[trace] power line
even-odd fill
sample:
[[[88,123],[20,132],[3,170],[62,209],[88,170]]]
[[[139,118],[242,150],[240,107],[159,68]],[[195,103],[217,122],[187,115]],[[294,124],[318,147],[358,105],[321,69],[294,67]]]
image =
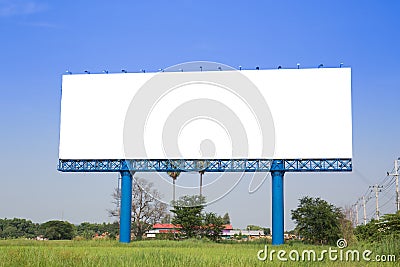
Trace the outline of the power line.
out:
[[[391,186],[395,183],[395,179],[393,178],[389,180],[388,180],[387,184],[380,184],[385,188],[387,188]]]
[[[380,206],[380,209],[383,209],[385,206],[393,201],[393,198],[390,198],[390,199],[386,201],[383,205]]]
[[[366,191],[362,196],[365,196],[370,193],[370,191],[368,187]]]
[[[356,215],[355,222],[358,226],[358,204],[362,205],[363,213],[363,219],[365,225],[367,221],[367,218],[371,218],[375,215],[375,219],[379,220],[381,214],[386,214],[390,212],[392,207],[390,204],[394,202],[396,205],[396,211],[400,211],[400,204],[399,181],[398,182],[399,174],[399,166],[398,162],[400,159],[399,157],[395,162],[391,172],[386,175],[382,180],[382,182],[376,184],[368,187],[364,194],[350,207],[350,219],[353,220],[353,212],[355,211]],[[368,204],[372,198],[375,198],[375,203],[374,207]],[[381,202],[383,202],[383,205],[379,205],[379,197],[381,197]],[[392,191],[395,191],[395,195],[393,195]]]

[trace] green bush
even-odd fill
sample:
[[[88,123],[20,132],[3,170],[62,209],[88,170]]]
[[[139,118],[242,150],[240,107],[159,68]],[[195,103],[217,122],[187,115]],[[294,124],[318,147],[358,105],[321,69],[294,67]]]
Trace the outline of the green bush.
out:
[[[39,232],[46,238],[50,240],[71,240],[74,236],[74,225],[73,225],[69,223],[70,222],[53,220],[54,221],[49,221],[41,225],[40,224]]]

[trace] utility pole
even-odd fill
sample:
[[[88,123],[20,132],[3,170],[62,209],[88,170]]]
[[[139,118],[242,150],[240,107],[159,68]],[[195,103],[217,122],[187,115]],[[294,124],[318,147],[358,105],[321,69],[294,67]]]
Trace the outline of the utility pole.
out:
[[[200,193],[199,191],[200,194],[200,198],[202,196],[202,192],[203,180],[204,171],[201,171],[199,172],[200,176]]]
[[[118,220],[118,225],[120,222],[120,212],[121,196],[121,181],[122,177],[120,173],[118,173],[118,177],[117,190],[117,201],[116,205],[117,204]]]
[[[354,225],[353,214],[352,209],[353,211],[353,206],[350,206],[349,214],[351,225]]]
[[[363,216],[364,224],[365,226],[367,222],[366,215],[366,207],[365,196],[362,197],[363,203]]]
[[[376,204],[376,220],[379,220],[379,192],[381,192],[381,188],[384,186],[380,186],[376,184],[377,185],[371,186],[370,187],[371,189],[372,187],[375,192]]]
[[[394,173],[388,173],[390,172],[386,173],[391,176],[395,177],[396,191],[396,211],[399,211],[400,209],[400,203],[399,186],[399,170],[398,161],[400,158],[398,158],[398,159],[394,161]]]
[[[356,226],[358,226],[359,222],[358,218],[359,220],[358,216],[359,218],[358,208],[358,200],[355,204],[356,212]]]

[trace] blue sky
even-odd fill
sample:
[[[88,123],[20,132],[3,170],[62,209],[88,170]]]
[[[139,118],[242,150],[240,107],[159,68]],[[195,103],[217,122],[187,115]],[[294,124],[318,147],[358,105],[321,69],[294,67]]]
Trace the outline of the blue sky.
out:
[[[0,0],[0,126],[0,218],[23,217],[38,222],[61,218],[76,223],[87,221],[109,221],[106,210],[112,207],[110,194],[117,183],[117,174],[63,174],[57,172],[61,76],[67,70],[77,73],[87,70],[100,73],[104,68],[114,73],[124,69],[130,71],[155,70],[188,61],[203,60],[220,62],[234,67],[255,68],[296,67],[297,62],[303,67],[316,67],[321,63],[329,67],[339,66],[340,62],[352,68],[353,120],[353,173],[341,174],[287,174],[285,179],[286,197],[286,228],[293,228],[289,213],[297,206],[297,200],[304,195],[318,196],[338,206],[350,205],[366,192],[369,185],[381,182],[393,166],[393,160],[400,156],[399,132],[400,66],[399,1],[363,1],[185,1],[88,1],[74,2],[56,1]],[[270,179],[256,193],[248,194],[249,181],[245,178],[232,192],[208,209],[222,214],[228,211],[235,227],[243,227],[249,224],[270,226]],[[395,205],[386,205],[386,212],[393,212]],[[368,206],[368,213],[372,213],[372,206]],[[393,192],[387,192],[389,201]]]

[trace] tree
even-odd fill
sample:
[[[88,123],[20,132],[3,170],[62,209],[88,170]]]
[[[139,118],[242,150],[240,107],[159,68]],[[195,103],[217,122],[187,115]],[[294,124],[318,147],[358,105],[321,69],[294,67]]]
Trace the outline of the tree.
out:
[[[93,226],[93,225],[88,222],[84,222],[77,226],[77,235],[86,239],[92,239],[95,235],[97,233]]]
[[[227,213],[225,213],[223,217],[224,223],[225,224],[230,224],[231,223],[229,214]]]
[[[97,235],[101,235],[107,233],[107,237],[108,236],[113,239],[117,236],[119,231],[119,227],[118,222],[110,223],[103,223],[101,224],[95,223],[84,222],[82,223],[76,227],[77,235],[85,238],[86,239],[92,239],[97,233]]]
[[[167,172],[168,175],[172,178],[173,182],[173,202],[175,202],[175,196],[176,194],[175,195],[176,186],[175,188],[176,182],[176,180],[180,174],[180,172]]]
[[[180,230],[182,235],[188,238],[199,237],[207,237],[214,241],[218,241],[224,227],[224,219],[216,214],[212,212],[208,213],[203,213],[204,206],[205,201],[205,197],[201,195],[194,195],[192,196],[185,196],[181,197],[178,201],[172,203],[174,209],[170,211],[175,214],[171,222],[175,225],[180,225]]]
[[[379,221],[374,219],[369,222],[365,225],[360,225],[356,227],[354,232],[356,236],[359,241],[364,241],[371,242],[380,241],[386,238],[400,238],[400,211],[396,212],[398,213],[392,214],[387,214],[381,217]]]
[[[304,197],[298,201],[300,201],[297,209],[291,210],[292,218],[297,224],[296,229],[299,234],[307,240],[313,243],[328,244],[326,243],[333,244],[341,237],[340,226],[340,220],[343,216],[341,210],[333,205],[319,198]]]
[[[395,235],[399,236],[400,234],[400,211],[395,212],[397,213],[391,214],[387,214],[383,215],[378,226],[380,231],[384,233],[384,235]]]
[[[224,228],[224,221],[222,217],[217,215],[217,214],[210,212],[211,213],[206,213],[204,216],[203,230],[203,234],[207,237],[214,241],[218,241],[219,238]]]
[[[141,239],[144,234],[147,230],[150,230],[155,223],[160,222],[163,217],[166,216],[167,210],[167,205],[158,199],[161,199],[161,195],[157,189],[153,189],[153,184],[142,178],[137,178],[134,182],[132,188],[132,231],[136,239]],[[117,188],[112,195],[114,199],[114,203],[118,203],[120,196],[120,192]],[[110,216],[119,216],[119,212],[118,208],[109,211]]]
[[[382,232],[379,231],[378,223],[379,221],[373,219],[365,225],[359,225],[355,228],[354,233],[358,241],[365,241],[369,242],[380,241],[382,238]]]
[[[270,235],[271,233],[271,229],[269,228],[263,228],[264,234],[265,235]]]
[[[180,225],[182,234],[189,238],[195,237],[201,234],[202,220],[203,222],[202,212],[204,208],[205,199],[203,196],[196,195],[192,196],[185,196],[181,197],[178,201],[173,202],[173,210],[170,212],[174,213],[174,217],[171,222],[176,225]]]
[[[246,229],[248,230],[252,230],[259,231],[264,229],[260,226],[252,225],[247,225]]]
[[[355,241],[354,228],[352,222],[346,218],[345,217],[344,213],[342,217],[342,218],[339,219],[340,229],[341,235],[347,242],[349,244]]]
[[[16,238],[21,237],[21,234],[15,226],[11,225],[7,225],[2,229],[1,236],[5,238]]]
[[[29,220],[15,218],[13,219],[0,219],[0,238],[21,238],[19,237],[33,238],[37,236],[38,232],[38,224],[36,224]]]
[[[168,212],[161,220],[161,223],[164,224],[170,224],[171,222],[171,216]]]
[[[52,220],[54,221],[49,221],[40,225],[39,230],[39,231],[44,237],[49,239],[50,240],[71,240],[74,236],[74,225],[73,225],[68,222],[64,221]]]

